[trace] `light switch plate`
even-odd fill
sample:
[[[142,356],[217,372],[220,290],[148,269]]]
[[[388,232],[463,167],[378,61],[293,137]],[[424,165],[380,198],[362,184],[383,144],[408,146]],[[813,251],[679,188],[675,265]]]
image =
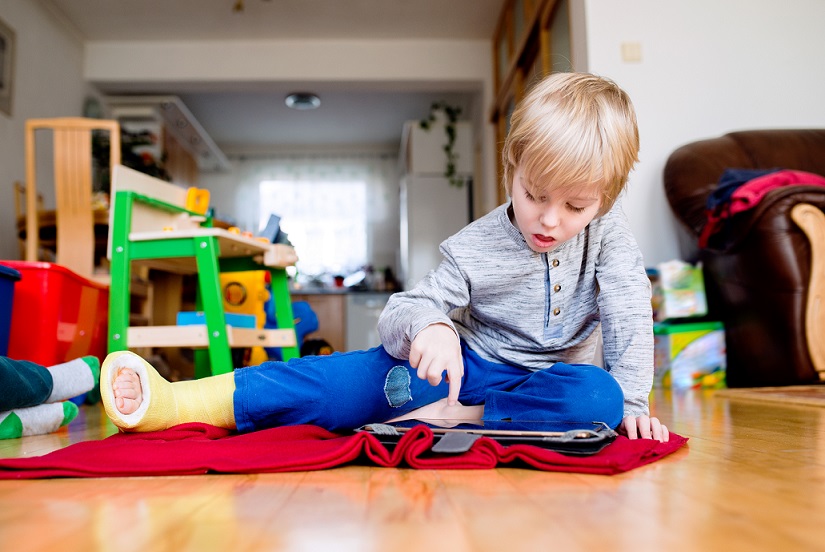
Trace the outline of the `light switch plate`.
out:
[[[623,61],[628,62],[641,62],[642,58],[642,52],[641,43],[637,42],[623,42],[621,45],[621,56]]]

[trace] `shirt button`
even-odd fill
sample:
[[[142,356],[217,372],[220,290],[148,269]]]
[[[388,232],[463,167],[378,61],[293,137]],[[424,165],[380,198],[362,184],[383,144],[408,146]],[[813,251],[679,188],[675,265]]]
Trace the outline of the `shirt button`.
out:
[[[558,259],[553,259],[552,262],[552,266],[554,267],[558,267],[560,263]]]
[[[554,292],[559,292],[561,288],[561,286],[560,284],[556,284],[553,289]]]
[[[560,313],[560,308],[555,308],[553,311],[554,316],[558,316]]]

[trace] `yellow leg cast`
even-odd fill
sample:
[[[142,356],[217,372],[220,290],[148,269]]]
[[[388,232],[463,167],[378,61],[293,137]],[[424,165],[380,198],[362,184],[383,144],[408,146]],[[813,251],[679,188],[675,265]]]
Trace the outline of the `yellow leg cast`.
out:
[[[121,351],[109,354],[101,367],[101,397],[107,414],[116,426],[126,431],[143,432],[163,430],[185,422],[201,422],[228,429],[236,429],[233,404],[235,386],[233,372],[193,381],[168,382],[147,362],[139,356],[129,351]],[[143,400],[137,410],[130,414],[123,414],[116,407],[113,389],[113,383],[122,368],[128,368],[137,373],[140,378]]]

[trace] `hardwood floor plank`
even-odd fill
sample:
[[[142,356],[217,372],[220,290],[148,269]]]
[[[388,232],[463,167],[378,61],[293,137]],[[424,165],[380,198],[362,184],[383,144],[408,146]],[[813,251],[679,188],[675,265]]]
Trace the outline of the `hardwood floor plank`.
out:
[[[534,550],[558,549],[563,550],[575,549],[574,545],[588,544],[577,539],[576,529],[565,526],[564,521],[555,517],[526,495],[511,478],[512,472],[532,473],[530,471],[508,468],[482,472],[441,472],[440,476],[472,544],[471,550],[496,551],[516,548]],[[541,483],[550,484],[556,489],[565,481],[577,487],[580,477],[574,474],[532,472],[539,477],[533,480],[533,489]]]

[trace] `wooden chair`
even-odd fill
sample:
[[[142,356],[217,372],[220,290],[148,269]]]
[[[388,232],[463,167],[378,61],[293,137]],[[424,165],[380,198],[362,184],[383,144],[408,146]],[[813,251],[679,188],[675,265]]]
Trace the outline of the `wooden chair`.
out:
[[[117,121],[79,118],[27,119],[25,126],[26,200],[26,260],[35,261],[39,259],[40,221],[41,210],[38,206],[37,158],[35,143],[35,132],[42,130],[51,130],[53,134],[53,159],[56,208],[55,219],[56,243],[55,262],[86,278],[94,278],[94,251],[95,247],[94,220],[92,205],[92,132],[96,130],[108,131],[110,146],[110,168],[120,163],[120,127]]]
[[[109,336],[108,346],[109,352],[139,347],[188,347],[207,351],[196,358],[195,377],[231,372],[232,368],[231,347],[281,347],[284,361],[299,356],[285,268],[298,260],[292,247],[258,240],[213,227],[211,217],[186,208],[188,190],[119,165],[113,170],[110,218],[109,256],[111,271]],[[198,309],[204,312],[205,324],[174,326],[128,326],[131,271],[133,264],[173,273],[197,275]],[[280,329],[237,328],[227,325],[219,273],[249,270],[269,270],[277,319],[282,322]]]
[[[16,226],[20,251],[20,258],[26,258],[26,227],[27,223],[26,210],[26,189],[25,185],[18,181],[14,182]],[[36,205],[36,211],[43,211],[44,207],[43,198],[42,194],[38,194]],[[41,237],[38,241],[42,241]]]

